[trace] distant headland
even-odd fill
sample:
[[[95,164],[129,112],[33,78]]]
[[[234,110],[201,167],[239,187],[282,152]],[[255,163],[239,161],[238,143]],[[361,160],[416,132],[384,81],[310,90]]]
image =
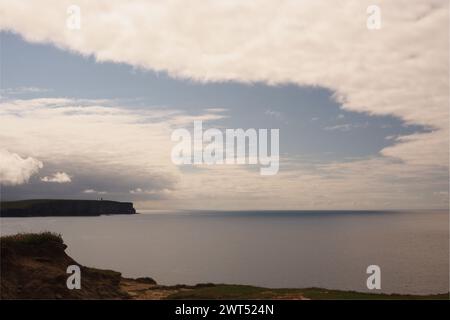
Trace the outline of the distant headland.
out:
[[[0,202],[0,217],[32,217],[55,216],[95,216],[106,215],[129,214],[137,214],[132,202],[121,202],[106,200],[74,200],[52,199],[37,199],[35,200],[8,201]]]

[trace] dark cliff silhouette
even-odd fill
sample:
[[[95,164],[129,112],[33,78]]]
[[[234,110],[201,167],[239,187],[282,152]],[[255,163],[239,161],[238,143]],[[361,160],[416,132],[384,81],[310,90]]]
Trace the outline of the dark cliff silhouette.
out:
[[[121,202],[105,200],[63,200],[41,199],[39,200],[7,201],[9,202],[0,202],[0,217],[24,217],[47,216],[93,216],[119,214],[137,214],[132,202]]]

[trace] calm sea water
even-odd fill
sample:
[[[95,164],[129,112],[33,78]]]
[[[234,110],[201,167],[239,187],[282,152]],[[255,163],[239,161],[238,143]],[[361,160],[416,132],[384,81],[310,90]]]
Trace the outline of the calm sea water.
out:
[[[206,282],[247,284],[271,287],[321,287],[366,291],[366,267],[373,264],[381,266],[382,292],[429,293],[447,292],[449,288],[449,223],[448,212],[438,211],[404,212],[304,212],[158,212],[129,216],[14,218],[4,218],[0,219],[2,235],[23,232],[48,230],[61,233],[68,246],[67,253],[80,263],[88,266],[117,270],[129,277],[150,276],[162,284],[192,284]]]

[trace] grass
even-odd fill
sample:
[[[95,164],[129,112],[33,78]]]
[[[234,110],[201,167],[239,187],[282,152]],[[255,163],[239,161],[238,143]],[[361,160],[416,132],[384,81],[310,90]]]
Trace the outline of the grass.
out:
[[[46,232],[38,233],[21,233],[13,235],[7,236],[3,236],[0,238],[0,242],[4,244],[17,244],[36,245],[48,243],[49,241],[63,243],[62,235],[55,233],[50,232]]]
[[[235,299],[239,300],[254,299],[293,299],[302,297],[307,299],[318,300],[410,300],[414,299],[419,300],[427,299],[436,300],[449,300],[449,294],[428,295],[424,296],[414,295],[407,295],[372,293],[363,293],[351,291],[346,291],[332,290],[317,288],[295,289],[273,289],[242,285],[229,285],[222,284],[214,286],[196,288],[192,290],[185,290],[169,295],[166,299]]]

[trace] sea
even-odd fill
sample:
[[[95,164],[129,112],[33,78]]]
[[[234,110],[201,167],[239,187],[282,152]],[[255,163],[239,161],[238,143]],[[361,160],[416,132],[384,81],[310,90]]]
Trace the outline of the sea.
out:
[[[79,263],[86,266],[119,271],[126,277],[151,277],[163,285],[208,283],[244,284],[275,288],[298,288],[317,287],[333,289],[408,294],[426,294],[449,292],[449,212],[433,210],[405,211],[163,211],[141,210],[138,215],[109,215],[94,217],[58,217],[0,218],[0,230],[2,235],[29,232],[49,231],[60,233],[68,247],[65,251]],[[373,265],[379,266],[381,289],[369,290],[367,286],[368,267]]]

